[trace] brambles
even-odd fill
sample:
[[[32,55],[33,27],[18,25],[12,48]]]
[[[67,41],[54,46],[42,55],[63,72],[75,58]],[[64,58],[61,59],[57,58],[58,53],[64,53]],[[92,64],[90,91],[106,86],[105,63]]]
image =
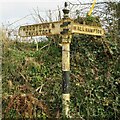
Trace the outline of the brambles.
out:
[[[83,17],[78,16],[77,19],[74,20],[74,22],[81,24],[88,25],[101,27],[100,18],[98,17],[89,16]]]

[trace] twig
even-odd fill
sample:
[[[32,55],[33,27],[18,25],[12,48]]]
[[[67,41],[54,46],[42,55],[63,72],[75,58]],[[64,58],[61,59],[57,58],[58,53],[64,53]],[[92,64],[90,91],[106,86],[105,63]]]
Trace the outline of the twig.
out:
[[[71,73],[70,74],[81,82],[81,79],[76,76],[75,74]]]
[[[8,25],[8,27],[14,24],[15,23],[20,21],[24,19],[29,16],[31,16],[31,14],[27,15],[20,19],[15,21],[12,23]]]
[[[72,5],[92,5],[94,3],[84,3],[78,4],[74,4],[70,2],[68,2]],[[107,2],[98,2],[95,4],[105,4],[109,2]]]
[[[25,77],[20,71],[19,73],[23,78],[27,83],[28,81]]]
[[[44,46],[39,49],[41,50],[50,45],[51,44],[48,44]]]
[[[43,83],[42,85],[35,90],[36,91],[38,91],[39,93],[43,93],[41,92],[44,85]]]

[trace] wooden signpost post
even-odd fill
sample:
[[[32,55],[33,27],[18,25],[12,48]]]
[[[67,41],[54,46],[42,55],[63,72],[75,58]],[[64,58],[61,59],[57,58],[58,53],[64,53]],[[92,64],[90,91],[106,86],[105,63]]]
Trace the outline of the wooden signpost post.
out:
[[[63,112],[63,116],[68,117],[66,118],[70,117],[69,107],[70,97],[69,89],[70,79],[70,46],[72,35],[73,34],[84,34],[98,36],[104,36],[104,30],[100,27],[95,26],[91,26],[80,24],[74,23],[74,20],[70,19],[69,16],[69,9],[67,9],[67,5],[65,1],[65,8],[63,10],[64,16],[62,20],[61,21],[51,22],[39,24],[29,25],[25,26],[21,26],[19,29],[19,36],[24,37],[42,36],[50,36],[58,34],[61,34],[62,38],[62,75],[63,83],[62,87],[63,89],[62,96]]]

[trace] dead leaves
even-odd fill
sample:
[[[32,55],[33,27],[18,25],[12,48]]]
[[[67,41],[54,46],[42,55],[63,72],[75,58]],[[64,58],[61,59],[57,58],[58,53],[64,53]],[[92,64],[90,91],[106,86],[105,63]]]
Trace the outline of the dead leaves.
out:
[[[9,100],[8,104],[6,108],[3,112],[4,113],[3,115],[9,114],[8,113],[11,109],[15,109],[18,115],[21,115],[22,118],[34,118],[35,116],[34,112],[36,111],[34,111],[35,107],[36,107],[40,109],[45,113],[47,117],[50,117],[50,114],[49,109],[46,104],[42,101],[41,101],[36,98],[31,94],[16,94],[18,95],[14,95],[8,96]],[[5,100],[4,98],[3,101]]]

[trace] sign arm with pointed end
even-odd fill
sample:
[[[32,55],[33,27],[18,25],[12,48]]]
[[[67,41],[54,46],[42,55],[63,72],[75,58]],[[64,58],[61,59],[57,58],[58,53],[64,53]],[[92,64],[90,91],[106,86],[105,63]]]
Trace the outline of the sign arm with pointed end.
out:
[[[84,25],[80,24],[74,23],[71,28],[71,33],[82,34],[91,35],[100,36],[104,36],[104,31],[101,27],[93,26]]]
[[[91,7],[89,13],[88,11],[88,16],[90,16],[91,15],[96,3],[96,0],[94,0],[94,1]]]

